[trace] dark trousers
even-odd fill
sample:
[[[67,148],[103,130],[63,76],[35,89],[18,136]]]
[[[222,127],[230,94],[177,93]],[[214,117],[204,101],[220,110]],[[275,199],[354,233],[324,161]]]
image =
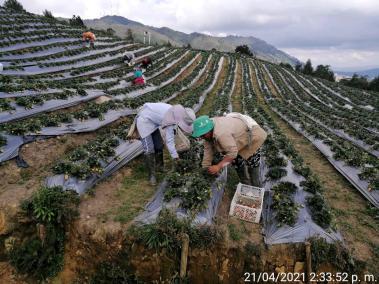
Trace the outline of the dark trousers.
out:
[[[150,135],[142,139],[141,140],[145,154],[149,154],[158,152],[162,152],[164,147],[161,135],[159,129],[157,129]]]
[[[247,159],[243,159],[239,154],[237,157],[233,162],[233,164],[240,179],[240,182],[246,184],[253,185],[251,186],[261,187],[260,170],[260,159],[261,153],[259,148],[256,153]]]

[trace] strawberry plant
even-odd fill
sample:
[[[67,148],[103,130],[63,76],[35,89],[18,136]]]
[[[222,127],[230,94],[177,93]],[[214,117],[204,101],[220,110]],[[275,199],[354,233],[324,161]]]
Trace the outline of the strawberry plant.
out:
[[[9,100],[7,99],[0,99],[0,112],[12,110],[14,110],[14,107],[12,107]]]
[[[284,195],[280,193],[275,193],[273,197],[273,199],[272,208],[275,209],[275,217],[278,222],[279,227],[285,224],[286,225],[292,226],[296,223],[297,219],[297,215],[298,209],[295,203],[292,199],[291,197]]]
[[[164,199],[167,202],[173,198],[178,197],[181,199],[181,207],[194,214],[206,208],[207,201],[211,198],[211,186],[213,179],[207,172],[201,169],[199,153],[199,146],[197,142],[192,142],[193,147],[183,155],[181,153],[181,158],[177,164],[174,171],[167,175],[167,186],[165,190]]]
[[[271,188],[274,191],[272,207],[275,211],[276,214],[275,217],[281,227],[284,224],[291,226],[295,224],[297,219],[298,207],[292,199],[291,195],[296,192],[297,188],[295,184],[288,182],[283,182]]]
[[[3,146],[7,145],[7,139],[3,136],[0,134],[0,147],[4,147]]]
[[[301,182],[300,184],[304,190],[314,194],[322,191],[322,188],[319,179],[315,176],[309,176],[306,180]]]
[[[307,198],[307,203],[309,206],[311,210],[312,215],[312,219],[320,226],[324,228],[328,228],[330,226],[332,219],[332,217],[330,209],[326,204],[324,197],[319,193],[317,193],[312,196]]]
[[[266,175],[266,177],[270,177],[269,178],[274,180],[279,179],[287,175],[287,170],[279,167],[271,167]]]
[[[56,174],[62,174],[75,177],[84,180],[94,174],[100,176],[103,172],[103,165],[106,164],[108,159],[116,154],[115,148],[120,145],[120,141],[118,138],[126,137],[128,130],[127,126],[121,125],[115,129],[109,130],[111,129],[105,130],[94,140],[85,145],[79,147],[68,153],[64,159],[58,162],[53,166],[52,171]]]
[[[281,182],[273,187],[272,190],[273,190],[277,193],[286,194],[292,194],[296,192],[297,188],[298,187],[294,184],[290,182]]]

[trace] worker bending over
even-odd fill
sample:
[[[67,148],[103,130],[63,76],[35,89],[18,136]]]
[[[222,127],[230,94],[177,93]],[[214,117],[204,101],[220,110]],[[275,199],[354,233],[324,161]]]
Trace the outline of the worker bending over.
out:
[[[221,169],[230,164],[233,164],[242,183],[260,187],[261,185],[259,168],[260,162],[260,148],[268,135],[251,117],[237,113],[231,113],[223,117],[218,117],[210,118],[207,116],[201,116],[196,119],[193,124],[193,137],[204,139],[204,155],[202,163],[203,168],[208,168],[208,173],[216,175]],[[224,155],[223,159],[218,164],[212,165],[213,158],[216,151]]]
[[[96,39],[95,35],[91,32],[84,32],[82,35],[82,42],[84,47],[89,41],[90,43],[90,47],[93,48],[94,48],[94,42]]]
[[[143,85],[145,83],[145,79],[143,75],[143,72],[141,68],[137,67],[134,72],[134,77],[133,82],[132,80],[133,85]]]
[[[152,66],[152,59],[148,56],[144,58],[143,59],[141,62],[140,67],[146,70],[151,64]]]
[[[132,126],[128,136],[134,138],[140,136],[145,156],[145,163],[148,170],[149,180],[151,185],[156,185],[155,167],[163,169],[163,143],[161,133],[165,141],[165,143],[172,159],[178,159],[179,157],[175,143],[175,137],[180,130],[187,135],[191,135],[193,122],[196,118],[194,111],[189,108],[185,108],[181,105],[172,105],[164,103],[145,103],[139,111],[135,119],[136,129]]]
[[[128,66],[132,66],[134,64],[134,60],[135,58],[134,54],[130,52],[126,52],[125,54],[124,52],[123,59],[124,63],[128,64]]]

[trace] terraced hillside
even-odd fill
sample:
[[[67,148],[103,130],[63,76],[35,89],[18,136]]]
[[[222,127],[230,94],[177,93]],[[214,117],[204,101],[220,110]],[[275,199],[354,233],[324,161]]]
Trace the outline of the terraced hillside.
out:
[[[55,277],[64,283],[70,283],[84,275],[87,283],[99,262],[117,261],[101,271],[112,271],[108,277],[129,277],[120,272],[120,258],[128,259],[127,271],[146,281],[171,278],[179,269],[178,255],[169,251],[181,249],[176,234],[187,232],[191,237],[187,276],[194,283],[238,283],[246,271],[293,272],[305,259],[302,244],[311,238],[313,249],[312,258],[315,272],[325,269],[358,273],[371,273],[378,277],[379,237],[378,215],[379,201],[379,94],[348,88],[335,83],[309,77],[267,62],[228,53],[145,45],[122,40],[103,31],[95,31],[97,38],[94,48],[83,47],[81,41],[83,29],[28,13],[16,13],[0,8],[0,61],[4,66],[0,82],[0,283],[21,283]],[[262,219],[259,224],[243,222],[228,215],[236,184],[236,175],[231,167],[214,181],[199,174],[197,155],[182,158],[189,163],[177,177],[165,167],[158,180],[164,182],[157,188],[152,188],[146,181],[141,142],[125,138],[136,111],[146,102],[162,102],[177,103],[194,108],[197,113],[218,116],[234,111],[246,113],[255,119],[270,134],[262,150],[262,178],[265,190]],[[157,225],[144,225],[140,231],[132,226],[135,220],[155,220],[162,207],[172,208],[173,204],[199,223],[198,231],[187,226],[164,219],[165,211],[158,218]],[[142,86],[132,86],[133,68],[123,63],[122,54],[127,51],[134,52],[137,62],[150,55],[154,63],[144,74],[148,83]],[[192,193],[177,195],[184,181],[191,182]],[[155,239],[146,237],[157,228],[162,234]],[[195,149],[202,151],[198,141],[192,141]]]

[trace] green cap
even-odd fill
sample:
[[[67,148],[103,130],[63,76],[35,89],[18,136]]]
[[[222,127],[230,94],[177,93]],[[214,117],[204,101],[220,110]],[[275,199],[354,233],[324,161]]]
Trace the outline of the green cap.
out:
[[[212,120],[209,117],[209,116],[204,115],[199,117],[193,122],[193,128],[192,137],[197,138],[207,133],[213,129],[214,128],[214,124]]]

